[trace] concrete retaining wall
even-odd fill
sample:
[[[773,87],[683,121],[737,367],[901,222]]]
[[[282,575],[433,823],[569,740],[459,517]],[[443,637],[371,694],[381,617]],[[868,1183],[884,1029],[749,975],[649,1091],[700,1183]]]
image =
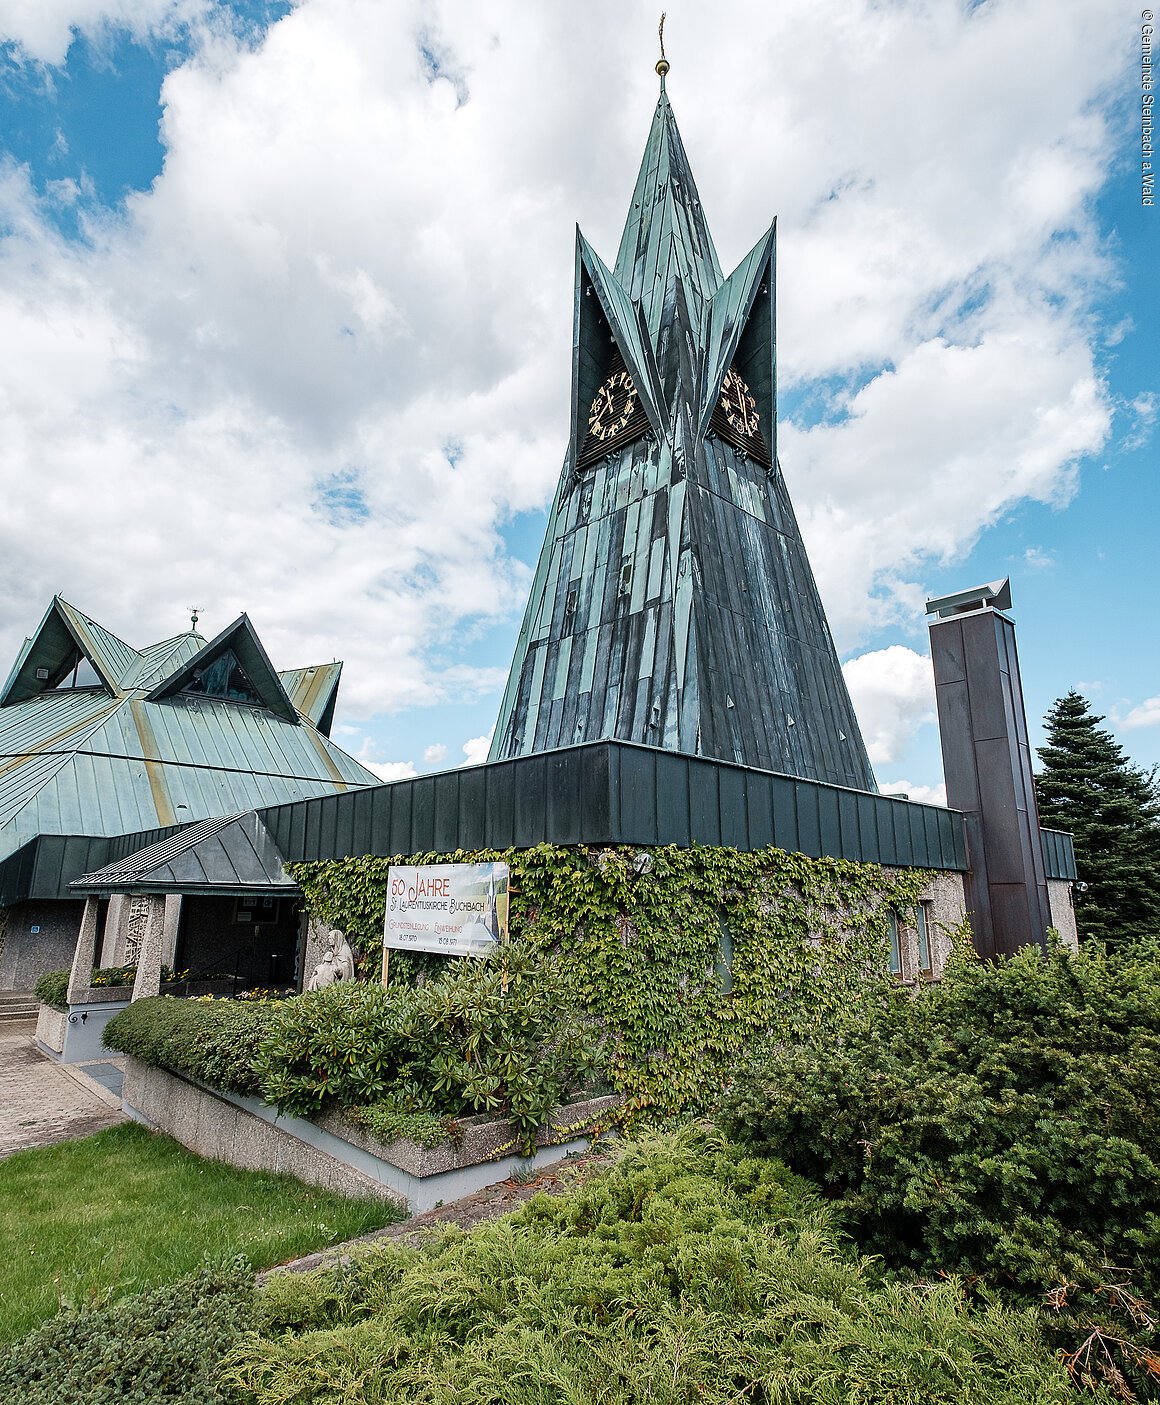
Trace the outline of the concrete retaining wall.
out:
[[[83,993],[94,998],[70,1006],[67,1012],[62,1012],[51,1006],[41,1005],[37,1028],[37,1039],[43,1051],[64,1063],[93,1061],[111,1056],[103,1041],[104,1029],[113,1017],[129,1005],[126,987],[93,988]]]
[[[58,1010],[52,1006],[40,1004],[36,1032],[36,1040],[45,1051],[59,1056],[63,1050],[67,1018],[66,1012]]]
[[[617,1097],[600,1098],[562,1108],[540,1135],[535,1156],[526,1159],[510,1151],[514,1133],[507,1122],[481,1124],[466,1128],[460,1147],[423,1148],[407,1140],[384,1143],[333,1115],[318,1124],[281,1114],[258,1099],[223,1093],[128,1057],[125,1062],[123,1101],[125,1113],[172,1136],[197,1154],[248,1169],[287,1172],[307,1182],[347,1195],[384,1197],[419,1213],[509,1178],[514,1171],[543,1166],[590,1145],[587,1133],[620,1101]]]

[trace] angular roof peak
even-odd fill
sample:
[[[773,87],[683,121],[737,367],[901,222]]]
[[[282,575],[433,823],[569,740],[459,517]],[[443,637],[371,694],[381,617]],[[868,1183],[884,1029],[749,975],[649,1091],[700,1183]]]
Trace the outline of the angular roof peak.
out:
[[[86,659],[105,690],[114,695],[121,689],[123,680],[141,661],[136,650],[83,614],[57,594],[31,638],[27,640],[0,694],[0,706],[24,701],[57,686],[58,677],[78,656]]]
[[[207,673],[213,664],[229,652],[244,672],[251,688],[255,690],[263,705],[282,720],[297,725],[299,717],[281,679],[273,667],[247,615],[243,613],[236,620],[179,667],[161,680],[147,695],[147,701],[155,702],[188,689]]]
[[[329,736],[334,716],[339,682],[343,666],[341,660],[330,663],[280,672],[279,677],[296,710],[311,722],[324,735]]]
[[[680,278],[686,297],[695,296],[702,305],[715,293],[722,280],[722,272],[672,107],[662,86],[621,240],[613,273],[632,300],[640,302],[652,339],[657,339],[673,279]]]
[[[285,872],[283,856],[257,813],[250,811],[200,821],[121,860],[73,880],[69,887],[88,893],[140,891],[229,894],[296,892],[294,880]]]

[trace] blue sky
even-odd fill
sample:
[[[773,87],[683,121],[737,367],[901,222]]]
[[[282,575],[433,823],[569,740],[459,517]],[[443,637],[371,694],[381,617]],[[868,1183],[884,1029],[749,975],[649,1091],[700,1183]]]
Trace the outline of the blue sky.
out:
[[[0,22],[0,346],[13,373],[0,393],[0,468],[10,509],[0,522],[0,645],[11,655],[55,590],[138,645],[177,631],[194,603],[211,633],[247,608],[280,668],[341,656],[348,662],[336,740],[392,776],[477,757],[495,714],[567,433],[573,221],[611,258],[655,100],[653,11],[601,1],[583,24],[541,6],[302,0],[298,5],[175,0],[43,0]],[[1160,764],[1156,442],[1157,214],[1139,201],[1139,11],[1126,4],[1026,1],[942,7],[788,3],[777,11],[730,0],[714,22],[688,0],[669,6],[670,91],[724,266],[733,267],[778,214],[782,459],[881,782],[934,796],[941,780],[921,602],[927,597],[1010,574],[1031,727],[1069,687],[1083,690],[1140,765]]]

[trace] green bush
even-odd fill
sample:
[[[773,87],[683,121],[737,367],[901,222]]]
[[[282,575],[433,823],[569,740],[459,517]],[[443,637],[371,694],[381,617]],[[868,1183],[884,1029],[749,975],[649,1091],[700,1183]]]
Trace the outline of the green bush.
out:
[[[285,1112],[308,1118],[316,1115],[329,1105],[379,1102],[397,1079],[404,1041],[401,1030],[411,993],[403,989],[388,989],[374,982],[340,982],[269,1007],[260,1049],[254,1051],[253,1077],[263,1096]]]
[[[104,1043],[110,1048],[188,1076],[224,1090],[244,1094],[258,1093],[260,1085],[254,1066],[259,1044],[271,1021],[273,1006],[254,1002],[244,1003],[226,999],[183,999],[163,995],[136,1001],[111,1019],[104,1032]]]
[[[525,1150],[532,1146],[537,1128],[593,1074],[600,1060],[594,1027],[572,1015],[556,975],[532,952],[520,949],[488,961],[464,960],[448,964],[441,975],[420,988],[344,982],[282,1003],[273,1011],[255,1066],[264,1097],[284,1111],[309,1118],[329,1105],[357,1108],[384,1104],[443,1119],[482,1113],[512,1120]]]
[[[347,1120],[366,1129],[383,1142],[404,1138],[424,1147],[432,1147],[459,1140],[461,1132],[460,1124],[455,1117],[416,1111],[396,1097],[364,1106],[348,1107],[344,1111]]]
[[[551,1113],[593,1077],[600,1060],[596,1028],[572,1014],[554,973],[532,952],[523,949],[492,961],[463,960],[446,965],[440,975],[419,988],[346,981],[290,999],[264,1003],[158,997],[137,1001],[110,1021],[103,1036],[108,1047],[234,1093],[258,1093],[285,1113],[310,1118],[331,1107],[368,1110],[362,1123],[384,1136],[419,1133],[421,1141],[444,1140],[453,1119],[478,1114],[510,1119],[526,1151]]]
[[[35,998],[42,1003],[63,1011],[67,1009],[67,991],[71,973],[66,970],[49,972],[41,976],[34,987]]]
[[[840,1199],[859,1245],[901,1269],[975,1275],[1034,1300],[1062,1286],[1074,1311],[1088,1311],[1099,1330],[1130,1337],[1145,1351],[1158,1345],[1133,1295],[1155,1298],[1160,1288],[1160,949],[1112,955],[1090,945],[1073,958],[1060,950],[1044,958],[1033,948],[997,965],[965,960],[952,965],[941,984],[882,1002],[839,1042],[816,1041],[778,1048],[738,1082],[722,1121],[733,1134],[784,1161]]]
[[[422,1401],[440,1405],[540,1405],[560,1401],[723,1405],[746,1401],[801,1405],[920,1405],[968,1401],[976,1405],[1063,1405],[1069,1394],[1066,1372],[1043,1345],[1032,1313],[989,1304],[970,1308],[956,1282],[910,1286],[883,1281],[876,1265],[846,1252],[829,1209],[810,1187],[775,1162],[756,1160],[694,1128],[675,1136],[629,1147],[613,1172],[564,1197],[537,1197],[515,1216],[417,1248],[386,1247],[335,1273],[274,1277],[258,1296],[259,1331],[241,1341],[224,1362],[223,1377],[260,1405]]]
[[[223,1405],[234,1397],[217,1382],[217,1364],[252,1322],[253,1272],[240,1260],[227,1268],[206,1268],[170,1284],[100,1309],[60,1313],[0,1355],[0,1399],[22,1405],[113,1405],[150,1405],[163,1401],[194,1405]]]

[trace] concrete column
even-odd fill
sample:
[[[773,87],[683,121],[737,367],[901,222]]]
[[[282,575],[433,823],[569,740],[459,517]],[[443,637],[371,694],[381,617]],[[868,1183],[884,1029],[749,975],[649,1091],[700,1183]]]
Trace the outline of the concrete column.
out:
[[[986,958],[1012,953],[1028,943],[1044,945],[1051,919],[1040,830],[1033,783],[1030,745],[1012,620],[1003,611],[1011,607],[1009,582],[1004,581],[928,602],[927,610],[940,616],[929,628],[948,806],[963,811],[970,868],[967,889],[975,947]]]
[[[159,995],[165,920],[165,902],[159,895],[151,898],[151,907],[142,940],[137,962],[136,974],[131,1000]]]
[[[70,975],[66,999],[69,1004],[81,1003],[81,992],[88,990],[91,984],[91,975],[95,962],[99,908],[99,898],[90,895],[86,900]]]
[[[162,950],[162,964],[174,967],[176,950],[182,907],[182,895],[177,895],[167,895],[164,900],[164,920]]]
[[[110,967],[123,964],[131,897],[127,894],[113,894],[110,899],[100,957],[98,964],[104,967]]]

